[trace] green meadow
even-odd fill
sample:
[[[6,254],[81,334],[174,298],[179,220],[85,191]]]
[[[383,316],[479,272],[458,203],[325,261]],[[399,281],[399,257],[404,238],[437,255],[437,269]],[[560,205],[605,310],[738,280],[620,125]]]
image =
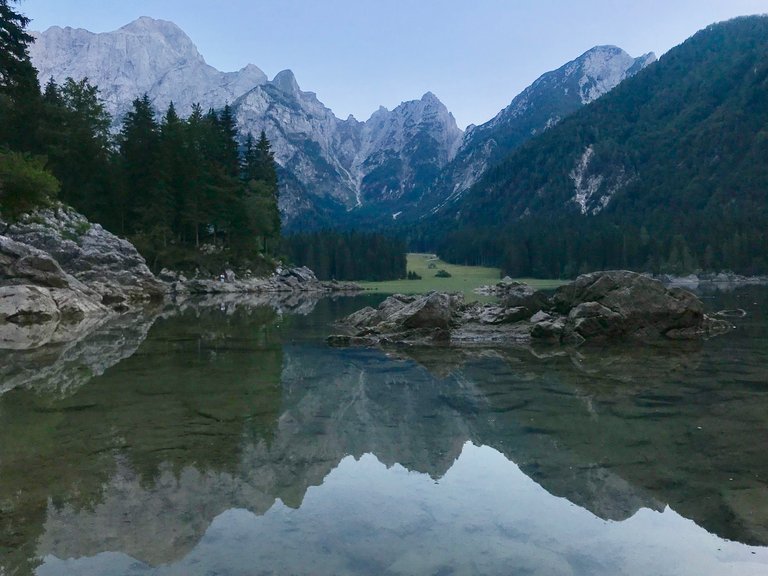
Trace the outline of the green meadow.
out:
[[[364,289],[389,294],[399,293],[408,294],[426,293],[431,291],[452,292],[462,292],[471,299],[477,298],[473,291],[480,286],[499,283],[501,276],[500,270],[496,268],[473,266],[463,266],[446,263],[433,254],[409,253],[407,257],[407,270],[422,277],[418,280],[400,280],[377,282],[359,282]],[[525,282],[536,288],[545,289],[559,287],[564,282],[556,280],[523,279],[517,279]],[[435,277],[438,270],[444,270],[452,276],[446,278]]]

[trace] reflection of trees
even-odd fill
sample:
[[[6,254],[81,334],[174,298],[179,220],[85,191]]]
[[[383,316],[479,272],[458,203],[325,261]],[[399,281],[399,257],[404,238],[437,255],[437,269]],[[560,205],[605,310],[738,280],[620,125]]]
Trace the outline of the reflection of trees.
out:
[[[1,546],[17,567],[34,555],[33,547],[46,517],[49,498],[54,507],[68,506],[74,510],[92,510],[100,503],[103,490],[121,466],[137,473],[142,485],[151,486],[164,472],[178,475],[189,465],[199,470],[234,471],[238,466],[243,443],[261,441],[272,436],[280,405],[282,352],[279,340],[269,328],[276,315],[271,309],[246,309],[223,317],[217,308],[157,320],[144,344],[132,355],[97,378],[86,378],[67,396],[39,387],[34,391],[14,390],[3,396],[0,404],[3,426],[0,430],[0,501],[2,505]]]

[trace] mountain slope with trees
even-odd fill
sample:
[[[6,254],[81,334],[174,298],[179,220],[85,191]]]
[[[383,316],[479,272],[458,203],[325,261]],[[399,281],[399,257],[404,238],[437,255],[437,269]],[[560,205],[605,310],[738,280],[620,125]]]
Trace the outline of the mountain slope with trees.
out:
[[[758,273],[768,270],[768,33],[768,16],[743,17],[709,26],[612,91],[517,150],[487,174],[458,205],[446,210],[414,237],[415,243],[438,247],[442,256],[459,262],[500,264],[510,274],[559,277],[596,269],[621,268],[679,273],[700,269]]]
[[[457,155],[432,183],[419,200],[419,214],[459,199],[492,167],[525,142],[549,129],[580,108],[609,92],[621,82],[656,60],[653,52],[634,58],[617,46],[597,46],[555,70],[545,73],[513,99],[511,103],[491,120],[481,125],[468,128]]]

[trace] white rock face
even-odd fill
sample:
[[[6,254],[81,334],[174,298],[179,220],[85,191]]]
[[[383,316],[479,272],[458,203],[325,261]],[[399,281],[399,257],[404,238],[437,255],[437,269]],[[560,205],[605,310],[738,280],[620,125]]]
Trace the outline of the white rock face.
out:
[[[172,100],[181,114],[187,113],[195,102],[205,107],[221,107],[255,86],[266,82],[267,76],[253,64],[237,72],[223,73],[208,65],[191,40],[181,29],[170,22],[143,17],[113,32],[97,34],[81,29],[53,27],[42,33],[35,33],[35,43],[31,46],[30,54],[43,85],[51,77],[60,84],[68,77],[79,79],[86,77],[100,88],[109,112],[118,120],[129,108],[134,99],[147,92],[157,109],[164,110]]]
[[[363,125],[361,146],[352,166],[352,172],[356,179],[361,193],[367,199],[398,200],[445,166],[454,158],[462,140],[463,133],[458,127],[453,116],[435,95],[428,91],[421,99],[402,103],[391,112],[382,107]],[[427,154],[428,160],[423,160],[423,154]]]
[[[566,79],[578,77],[579,94],[583,104],[588,104],[611,90],[623,80],[649,64],[655,61],[655,55],[651,53],[644,55],[639,58],[634,58],[619,48],[612,46],[598,46],[588,51],[578,59],[567,66],[565,72]]]
[[[594,147],[591,145],[585,148],[569,176],[574,185],[574,195],[572,199],[579,207],[581,214],[585,215],[589,214],[596,215],[608,205],[616,192],[631,181],[623,168],[612,174],[596,173],[591,173],[591,164],[594,154]]]

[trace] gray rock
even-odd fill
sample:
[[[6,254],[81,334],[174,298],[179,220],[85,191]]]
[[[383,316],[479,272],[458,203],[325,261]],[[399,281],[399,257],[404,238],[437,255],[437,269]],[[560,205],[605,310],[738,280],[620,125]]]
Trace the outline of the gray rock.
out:
[[[27,348],[47,342],[53,334],[68,331],[74,333],[78,331],[73,325],[93,317],[103,317],[109,310],[102,304],[100,295],[66,272],[47,253],[4,236],[0,236],[0,328],[0,348]],[[51,325],[43,328],[39,325]]]
[[[610,338],[620,336],[625,332],[624,317],[620,314],[596,302],[586,302],[578,305],[571,310],[567,319],[567,326],[568,332],[575,332],[585,339],[594,338]]]
[[[562,318],[551,320],[545,320],[537,323],[532,326],[530,334],[532,338],[540,340],[548,340],[554,342],[559,342],[563,333],[565,323]]]
[[[463,295],[432,292],[422,297],[395,295],[388,298],[375,310],[369,307],[354,313],[336,325],[348,333],[329,338],[329,342],[335,345],[367,345],[394,343],[448,342],[451,329],[459,324],[459,317],[463,308]]]
[[[522,306],[514,307],[508,307],[491,305],[487,305],[477,310],[472,309],[468,313],[467,319],[476,321],[482,324],[490,324],[494,325],[512,323],[527,319],[530,313],[527,308]]]
[[[59,281],[58,287],[63,287],[59,280],[57,267],[76,278],[109,303],[139,302],[162,298],[168,288],[152,274],[143,258],[131,243],[112,234],[97,224],[91,224],[85,217],[66,207],[60,206],[54,209],[39,210],[22,218],[19,222],[7,226],[7,236],[16,241],[39,250],[58,264],[56,268],[46,261],[21,262],[17,265],[24,267],[14,272],[29,278],[30,270],[36,270],[39,276],[32,282],[37,285],[50,285]],[[50,273],[54,276],[46,277]]]
[[[552,319],[552,315],[543,311],[539,311],[531,316],[530,321],[532,323],[540,323],[538,322],[548,321]]]
[[[449,341],[455,344],[518,344],[532,341],[556,343],[577,346],[587,341],[614,341],[627,338],[652,339],[664,337],[677,339],[698,338],[719,334],[730,329],[730,324],[724,320],[711,318],[704,314],[702,302],[692,294],[677,288],[667,289],[660,282],[636,273],[624,271],[608,271],[581,276],[575,281],[559,289],[551,300],[541,293],[517,283],[503,289],[517,306],[499,305],[464,304],[462,299],[454,295],[433,293],[420,297],[393,296],[384,301],[377,310],[366,308],[337,323],[347,334],[329,339],[334,345],[411,344],[443,343]],[[541,306],[539,310],[531,310],[529,306]]]
[[[395,312],[384,321],[396,328],[403,328],[407,330],[424,328],[431,329],[448,329],[452,326],[457,305],[461,303],[464,298],[459,295],[455,295],[433,292],[424,297],[407,304]]]
[[[585,317],[590,316],[595,319],[584,323],[584,330],[595,329],[600,322],[606,325],[599,337],[630,336],[651,337],[662,336],[671,330],[689,329],[704,324],[703,304],[695,295],[679,288],[666,289],[661,282],[640,274],[628,271],[608,271],[588,274],[581,276],[571,283],[558,289],[553,299],[554,309],[563,314],[568,314],[581,304],[590,302],[599,303],[603,308],[581,308],[577,315]],[[621,321],[607,312],[604,309],[620,316]],[[580,318],[575,318],[568,326],[572,327]]]
[[[56,302],[47,288],[28,285],[0,286],[0,323],[11,323],[19,325],[39,324],[57,321],[61,315]]]

